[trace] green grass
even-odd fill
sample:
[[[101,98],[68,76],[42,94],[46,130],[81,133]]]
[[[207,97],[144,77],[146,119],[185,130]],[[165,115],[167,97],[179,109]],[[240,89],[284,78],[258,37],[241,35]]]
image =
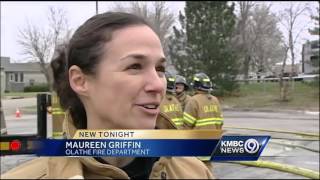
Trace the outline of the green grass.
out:
[[[42,92],[11,92],[9,93],[1,93],[1,99],[3,98],[7,98],[22,97],[36,97],[37,94]]]
[[[279,83],[273,82],[269,82],[267,83],[254,83],[246,85],[241,83],[240,88],[240,92],[238,92],[236,96],[226,97],[220,98],[222,105],[235,108],[244,108],[267,109],[283,109],[304,110],[308,110],[319,111],[319,85],[310,85],[306,83],[300,82],[294,82],[293,90],[290,86],[289,97],[289,101],[285,102],[279,101],[280,94],[279,87]]]

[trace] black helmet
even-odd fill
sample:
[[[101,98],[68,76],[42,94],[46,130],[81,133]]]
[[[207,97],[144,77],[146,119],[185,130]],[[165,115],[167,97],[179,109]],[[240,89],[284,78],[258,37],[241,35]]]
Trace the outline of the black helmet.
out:
[[[166,71],[165,75],[167,82],[167,91],[173,93],[175,92],[175,78],[171,73],[167,72]]]
[[[176,78],[175,83],[178,84],[184,84],[185,88],[185,90],[188,90],[189,86],[187,83],[186,78],[180,75],[176,75]]]
[[[205,91],[207,91],[207,92],[212,90],[212,83],[209,77],[204,73],[198,73],[194,75],[193,80],[193,85],[194,89]]]

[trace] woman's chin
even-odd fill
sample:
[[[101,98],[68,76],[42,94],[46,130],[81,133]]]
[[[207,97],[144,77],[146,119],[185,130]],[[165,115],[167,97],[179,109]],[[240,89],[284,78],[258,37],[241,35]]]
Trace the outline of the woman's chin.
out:
[[[136,121],[138,123],[134,126],[137,127],[134,129],[154,129],[156,124],[156,118],[141,118]]]

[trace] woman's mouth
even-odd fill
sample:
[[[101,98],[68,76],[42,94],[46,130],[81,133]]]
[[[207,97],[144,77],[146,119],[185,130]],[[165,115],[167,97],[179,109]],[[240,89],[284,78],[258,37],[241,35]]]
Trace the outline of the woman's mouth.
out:
[[[146,114],[151,115],[156,115],[160,112],[159,103],[146,103],[142,104],[137,104],[137,105],[140,110],[141,111]]]
[[[141,105],[145,108],[150,109],[155,109],[159,106],[157,105],[151,104],[149,105]]]

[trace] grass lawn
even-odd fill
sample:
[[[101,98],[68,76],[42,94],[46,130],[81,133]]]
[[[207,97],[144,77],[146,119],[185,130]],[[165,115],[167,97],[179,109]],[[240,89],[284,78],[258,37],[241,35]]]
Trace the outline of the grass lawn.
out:
[[[1,99],[9,99],[14,98],[25,97],[23,98],[32,97],[37,97],[35,96],[39,93],[43,93],[41,92],[11,92],[9,93],[1,93]]]
[[[319,111],[319,85],[313,85],[301,82],[294,82],[294,86],[290,89],[289,98],[289,102],[283,102],[279,101],[280,94],[279,87],[279,83],[275,82],[269,82],[267,83],[254,83],[246,85],[241,83],[240,87],[240,91],[237,96],[219,98],[222,105],[234,108],[243,108],[266,109],[281,109],[304,110]]]

